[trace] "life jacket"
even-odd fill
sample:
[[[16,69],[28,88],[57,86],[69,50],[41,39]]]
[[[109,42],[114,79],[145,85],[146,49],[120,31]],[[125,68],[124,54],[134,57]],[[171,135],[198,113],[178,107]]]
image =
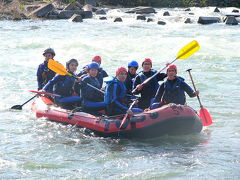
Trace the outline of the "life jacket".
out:
[[[145,97],[154,97],[156,93],[158,88],[159,88],[159,86],[156,76],[152,79],[146,84],[145,84],[143,89],[142,90],[141,94]],[[154,75],[157,71],[153,70],[150,70],[150,76],[148,77],[145,75],[143,71],[138,74],[139,78],[140,78],[140,82],[142,83],[148,78]]]
[[[126,87],[127,91],[128,94],[132,94],[133,85],[133,81],[136,76],[136,74],[133,75],[128,72],[127,78],[126,79],[124,83]]]
[[[125,104],[126,98],[126,88],[124,84],[124,83],[121,82],[115,78],[111,81],[106,82],[106,87],[104,99],[105,104],[109,105],[110,104],[116,100],[118,100],[120,102]],[[113,93],[114,87],[115,84],[117,84],[117,88],[116,97],[113,97],[114,91]]]
[[[43,82],[43,86],[47,84],[49,80],[50,80],[54,77],[56,73],[48,68],[48,62],[45,61],[43,67],[42,78]]]
[[[162,102],[171,103],[180,104],[184,105],[186,101],[186,97],[184,91],[184,90],[181,85],[181,84],[184,80],[184,79],[180,77],[176,77],[176,80],[172,86],[169,80],[168,80],[164,82],[164,90],[162,98]]]
[[[103,97],[102,93],[89,86],[86,84],[85,83],[91,84],[93,86],[99,89],[101,89],[101,84],[97,78],[98,77],[92,77],[88,75],[86,76],[82,79],[82,80],[81,93],[82,98],[89,101],[98,102],[103,101]]]
[[[75,78],[73,76],[65,75],[66,76],[61,76],[61,78],[53,87],[53,92],[62,96],[62,97],[66,97],[71,96],[74,91],[73,92],[73,87],[75,82]]]

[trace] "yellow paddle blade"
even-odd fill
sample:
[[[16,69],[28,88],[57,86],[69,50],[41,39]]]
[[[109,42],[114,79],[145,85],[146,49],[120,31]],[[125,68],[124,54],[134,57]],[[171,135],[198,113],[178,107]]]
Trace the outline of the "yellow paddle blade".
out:
[[[56,73],[62,75],[70,75],[71,77],[71,74],[67,72],[64,66],[58,62],[53,60],[54,59],[50,59],[48,62],[48,68],[55,72]]]
[[[195,40],[191,42],[185,46],[179,51],[176,59],[185,59],[189,57],[197,51],[199,50],[200,46],[196,40]]]

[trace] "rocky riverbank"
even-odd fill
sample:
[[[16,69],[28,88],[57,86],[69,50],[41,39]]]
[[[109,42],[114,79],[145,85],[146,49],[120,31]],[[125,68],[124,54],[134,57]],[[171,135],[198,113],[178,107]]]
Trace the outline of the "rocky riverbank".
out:
[[[109,15],[109,12],[114,9],[122,11],[122,7],[101,5],[93,0],[87,0],[83,3],[81,0],[66,4],[62,1],[56,0],[52,2],[46,1],[24,1],[24,5],[20,0],[10,0],[8,1],[0,1],[0,19],[5,20],[13,20],[36,19],[49,19],[53,20],[64,19],[69,19],[69,21],[78,22],[82,22],[86,19],[92,18],[97,19],[100,21],[109,19],[113,22],[120,22],[124,21],[124,15],[115,16]],[[197,23],[202,24],[221,23],[225,23],[229,25],[238,25],[240,22],[240,14],[238,8],[232,8],[231,12],[227,14],[222,12],[221,8],[213,8],[212,12],[212,16],[204,16],[204,12],[201,16],[196,16],[192,8],[187,8],[183,9],[182,17],[173,17],[170,11],[163,11],[161,18],[154,15],[158,12],[152,7],[139,7],[131,8],[124,8],[124,14],[132,14],[135,18],[137,20],[149,22],[155,22],[159,25],[163,25],[167,24],[167,20],[172,16],[172,18],[179,19],[184,23]]]

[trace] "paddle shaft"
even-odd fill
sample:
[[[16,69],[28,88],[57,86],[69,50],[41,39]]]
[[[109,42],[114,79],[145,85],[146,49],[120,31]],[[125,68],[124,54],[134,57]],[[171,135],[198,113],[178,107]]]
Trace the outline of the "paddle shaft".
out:
[[[128,114],[129,113],[126,113],[123,119],[119,128],[121,129],[123,125],[126,121]],[[132,109],[133,105],[137,102],[137,99],[135,99],[132,103],[127,111]]]
[[[37,96],[36,94],[35,96],[34,96],[21,105],[22,106],[23,106],[29,102]]]
[[[194,82],[190,71],[192,70],[190,69],[186,70],[188,71],[191,81],[195,91],[196,91],[196,87]],[[199,102],[200,106],[200,108],[203,108],[203,106],[200,100],[199,94],[198,96],[197,94],[197,98]]]

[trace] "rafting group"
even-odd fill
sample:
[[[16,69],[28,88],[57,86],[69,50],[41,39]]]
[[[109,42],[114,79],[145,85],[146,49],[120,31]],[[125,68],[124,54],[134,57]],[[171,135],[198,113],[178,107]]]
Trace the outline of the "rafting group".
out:
[[[91,62],[87,65],[77,74],[76,73],[79,62],[75,59],[71,59],[66,62],[66,74],[62,74],[55,70],[57,64],[51,64],[54,63],[61,64],[53,60],[55,55],[53,48],[48,48],[43,52],[44,62],[39,65],[37,72],[38,90],[41,92],[46,92],[56,94],[53,98],[55,104],[65,109],[73,109],[76,107],[80,107],[85,112],[90,113],[103,112],[109,116],[123,114],[127,113],[131,117],[134,113],[138,113],[157,108],[167,104],[172,103],[184,105],[186,102],[185,92],[191,97],[196,97],[199,93],[199,91],[195,91],[186,83],[182,77],[177,76],[177,69],[176,65],[170,64],[166,64],[166,73],[162,73],[153,69],[152,68],[152,61],[150,58],[146,58],[141,62],[142,69],[138,74],[137,71],[139,67],[138,62],[134,60],[128,63],[128,68],[122,67],[117,68],[115,75],[115,77],[110,78],[105,70],[100,67],[102,59],[100,56],[93,57]],[[159,81],[164,81],[160,86]],[[106,86],[102,87],[105,81]],[[140,97],[136,96],[140,94]],[[136,101],[136,97],[139,99]]]

